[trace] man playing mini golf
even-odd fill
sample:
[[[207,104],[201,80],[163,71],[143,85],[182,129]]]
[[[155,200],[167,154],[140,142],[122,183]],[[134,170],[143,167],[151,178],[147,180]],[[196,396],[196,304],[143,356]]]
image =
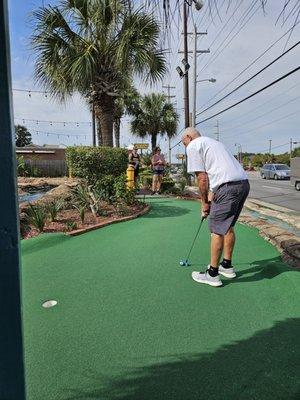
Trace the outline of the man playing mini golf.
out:
[[[237,160],[230,154],[222,143],[208,137],[202,137],[198,131],[194,128],[187,128],[182,138],[182,142],[186,148],[187,154],[187,165],[188,173],[195,173],[197,177],[202,206],[202,217],[209,217],[209,227],[211,234],[211,259],[206,272],[193,272],[192,277],[196,282],[206,284],[217,287],[222,285],[220,275],[230,278],[235,278],[236,274],[232,262],[232,257],[235,241],[234,226],[239,216],[249,192],[250,186],[245,172]],[[209,200],[209,191],[213,192],[213,197],[212,201]],[[223,259],[220,264],[220,259],[223,252]]]

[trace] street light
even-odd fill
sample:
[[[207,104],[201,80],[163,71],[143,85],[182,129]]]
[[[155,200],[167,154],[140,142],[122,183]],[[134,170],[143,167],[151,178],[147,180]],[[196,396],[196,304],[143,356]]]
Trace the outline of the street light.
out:
[[[216,81],[216,79],[215,78],[211,78],[209,79],[203,79],[196,81],[197,83],[202,82],[209,81],[207,82],[215,83]]]
[[[238,148],[238,159],[241,165],[242,163],[242,147],[240,143],[235,143],[235,146],[239,147]]]
[[[203,8],[204,4],[202,0],[185,0],[185,2],[189,5],[187,6],[191,6],[193,2],[194,3],[196,10],[199,11]]]

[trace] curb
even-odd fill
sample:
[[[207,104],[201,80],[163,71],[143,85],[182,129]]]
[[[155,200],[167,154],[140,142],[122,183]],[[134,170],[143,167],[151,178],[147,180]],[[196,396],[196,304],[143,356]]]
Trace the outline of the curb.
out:
[[[242,213],[239,218],[238,222],[258,229],[260,236],[274,245],[281,254],[282,259],[289,265],[300,270],[300,238],[292,233],[265,221],[260,220],[244,214]],[[293,215],[291,210],[289,210],[283,207],[275,206],[259,201],[248,199],[244,207],[264,215],[274,217],[290,224],[300,229],[300,217]],[[190,193],[196,194],[194,190],[189,190]],[[292,215],[285,215],[287,211]]]
[[[300,269],[300,239],[296,235],[281,228],[275,226],[265,221],[261,221],[253,218],[247,215],[241,214],[241,215],[238,221],[240,223],[245,224],[258,229],[259,233],[263,238],[271,243],[278,249],[281,254],[283,261],[284,261],[291,266]]]
[[[297,227],[295,228],[300,229],[300,216],[296,215],[292,210],[279,206],[253,199],[246,199],[245,207],[260,214],[272,217],[280,220],[287,223],[292,226]]]
[[[147,207],[136,214],[120,218],[115,220],[104,222],[88,227],[71,231],[71,232],[64,233],[68,236],[76,236],[98,229],[117,223],[132,220],[144,215],[149,212],[150,208],[152,208],[148,204]]]

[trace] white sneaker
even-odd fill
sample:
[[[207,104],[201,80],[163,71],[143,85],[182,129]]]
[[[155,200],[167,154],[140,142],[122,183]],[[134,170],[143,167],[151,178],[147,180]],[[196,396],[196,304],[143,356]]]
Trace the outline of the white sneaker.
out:
[[[207,269],[207,271],[203,273],[194,271],[193,273],[192,271],[192,279],[197,282],[200,283],[208,284],[208,285],[216,287],[222,286],[222,282],[219,275],[218,275],[215,277],[210,276]]]
[[[219,274],[223,275],[225,277],[232,279],[236,277],[236,275],[235,271],[233,267],[228,268],[224,268],[220,263],[219,268]]]

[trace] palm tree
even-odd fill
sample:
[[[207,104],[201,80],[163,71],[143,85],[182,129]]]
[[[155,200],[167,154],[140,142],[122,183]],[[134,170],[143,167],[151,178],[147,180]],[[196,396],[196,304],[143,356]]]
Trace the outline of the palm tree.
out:
[[[64,101],[77,92],[94,103],[96,116],[100,120],[102,136],[104,146],[113,146],[113,124],[116,98],[124,91],[128,83],[135,75],[141,78],[146,82],[154,82],[162,78],[166,71],[165,58],[164,54],[158,50],[160,27],[152,16],[147,14],[140,9],[134,10],[130,0],[60,0],[59,5],[40,8],[33,13],[33,18],[35,25],[35,31],[32,37],[32,47],[36,54],[35,71],[35,79],[40,84],[56,99]]]
[[[165,108],[165,112],[163,118],[164,130],[166,133],[168,137],[169,145],[168,144],[169,150],[169,163],[171,163],[171,139],[175,136],[176,136],[179,119],[179,116],[175,109],[173,104],[172,103],[168,103]]]
[[[120,96],[116,100],[115,104],[114,123],[114,129],[115,143],[116,147],[120,147],[120,129],[121,121],[122,117],[126,114],[132,114],[138,105],[140,99],[140,95],[133,85],[129,84],[129,85],[125,92]]]
[[[172,136],[175,135],[178,121],[178,116],[172,104],[167,103],[165,95],[161,94],[152,93],[141,98],[139,106],[133,113],[133,119],[131,123],[131,127],[132,133],[142,138],[148,135],[151,135],[151,145],[153,150],[156,145],[158,134],[164,135],[166,133]]]

